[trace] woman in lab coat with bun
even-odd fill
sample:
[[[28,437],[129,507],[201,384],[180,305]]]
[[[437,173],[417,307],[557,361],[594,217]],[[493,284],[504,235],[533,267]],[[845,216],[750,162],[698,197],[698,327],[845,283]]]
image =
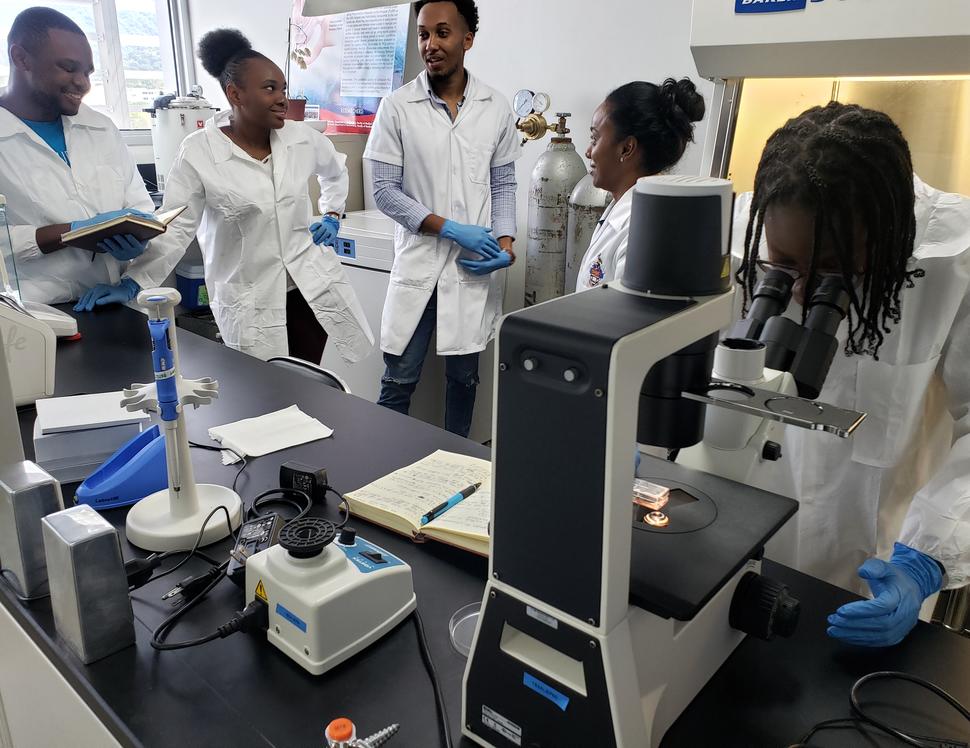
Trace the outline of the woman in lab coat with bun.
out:
[[[591,125],[591,140],[585,156],[590,160],[593,185],[612,194],[613,200],[597,226],[579,269],[576,291],[585,290],[622,277],[625,262],[633,195],[632,189],[639,178],[664,172],[676,165],[693,139],[694,123],[701,120],[705,113],[705,102],[690,79],[668,79],[659,85],[641,81],[629,83],[614,90],[595,110]]]
[[[271,60],[252,49],[247,39],[237,30],[221,29],[204,35],[198,53],[206,70],[220,81],[232,110],[217,115],[185,140],[167,178],[163,210],[188,206],[163,235],[153,240],[145,254],[129,266],[124,283],[141,290],[164,282],[198,232],[212,311],[226,345],[264,359],[289,354],[318,364],[329,338],[346,361],[358,361],[372,351],[374,339],[361,306],[334,252],[328,246],[335,242],[348,191],[348,178],[344,156],[336,152],[330,140],[304,123],[285,120],[287,98],[284,74]],[[315,174],[320,184],[322,220],[312,224],[308,180]],[[96,288],[80,302],[88,311],[99,303]]]

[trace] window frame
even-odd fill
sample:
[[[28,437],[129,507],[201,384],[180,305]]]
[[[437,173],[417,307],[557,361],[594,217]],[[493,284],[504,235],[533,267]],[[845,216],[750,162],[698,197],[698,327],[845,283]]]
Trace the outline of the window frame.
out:
[[[58,0],[73,5],[90,7],[94,19],[98,45],[98,57],[96,64],[104,88],[106,112],[122,133],[127,145],[151,145],[151,127],[132,127],[124,67],[119,20],[116,0]],[[174,63],[175,89],[180,93],[188,91],[194,78],[191,54],[192,43],[188,35],[188,0],[165,0],[156,4],[156,13],[166,13],[166,18],[160,20],[159,36],[164,67],[166,56],[164,52],[165,34],[162,23],[168,26],[168,36],[172,44],[171,58]],[[186,50],[189,64],[186,66]]]

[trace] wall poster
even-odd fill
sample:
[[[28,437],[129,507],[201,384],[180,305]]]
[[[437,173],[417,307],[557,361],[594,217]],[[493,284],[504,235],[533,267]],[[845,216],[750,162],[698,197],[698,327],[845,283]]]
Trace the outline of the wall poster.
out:
[[[410,3],[324,16],[306,17],[302,15],[304,0],[295,0],[290,21],[289,94],[292,98],[307,98],[305,119],[326,121],[326,133],[369,133],[381,99],[403,84],[405,56],[408,43]]]

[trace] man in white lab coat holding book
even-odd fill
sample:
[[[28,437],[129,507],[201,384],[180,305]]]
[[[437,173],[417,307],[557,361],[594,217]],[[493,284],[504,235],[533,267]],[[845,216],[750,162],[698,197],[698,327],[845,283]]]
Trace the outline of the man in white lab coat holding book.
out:
[[[145,245],[129,235],[114,236],[102,241],[94,253],[61,244],[61,234],[116,217],[124,213],[151,214],[154,205],[116,126],[107,118],[80,103],[91,87],[90,77],[94,70],[91,48],[80,27],[60,12],[40,7],[27,9],[16,17],[8,35],[10,78],[8,89],[0,91],[0,193],[6,196],[7,214],[21,292],[24,300],[56,304],[76,299],[95,284],[118,284],[127,262],[142,253]]]

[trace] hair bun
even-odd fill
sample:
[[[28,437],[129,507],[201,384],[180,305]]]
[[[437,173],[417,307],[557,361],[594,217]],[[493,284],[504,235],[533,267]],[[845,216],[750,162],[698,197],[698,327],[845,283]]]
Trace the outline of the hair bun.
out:
[[[678,80],[668,78],[661,85],[661,94],[669,103],[673,110],[679,109],[686,117],[689,122],[697,122],[703,119],[706,109],[703,96],[697,92],[695,84],[687,77]]]
[[[215,78],[219,78],[232,58],[241,53],[251,50],[252,46],[248,39],[237,29],[218,29],[205,34],[200,41],[198,48],[198,56],[205,70]]]

